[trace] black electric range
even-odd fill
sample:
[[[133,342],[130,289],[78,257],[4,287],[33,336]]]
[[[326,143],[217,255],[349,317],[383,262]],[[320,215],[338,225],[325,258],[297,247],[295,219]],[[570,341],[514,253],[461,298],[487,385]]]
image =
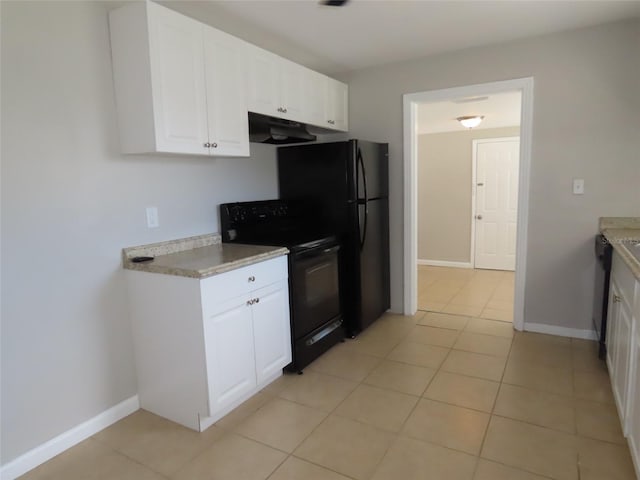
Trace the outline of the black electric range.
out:
[[[299,372],[316,358],[338,342],[344,339],[343,320],[340,295],[340,245],[336,236],[317,228],[317,217],[310,205],[279,200],[220,204],[222,242],[261,245],[285,246],[289,249],[288,263],[289,269],[290,313],[292,336],[292,363],[287,369]]]

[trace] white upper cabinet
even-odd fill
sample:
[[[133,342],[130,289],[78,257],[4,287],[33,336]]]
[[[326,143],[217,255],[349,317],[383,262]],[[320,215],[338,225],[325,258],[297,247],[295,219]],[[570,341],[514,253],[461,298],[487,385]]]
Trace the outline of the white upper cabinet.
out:
[[[260,48],[248,44],[245,52],[247,67],[247,76],[246,81],[248,110],[260,114],[298,121],[303,121],[304,113],[304,98],[305,68]]]
[[[244,83],[244,68],[242,52],[244,48],[244,44],[236,38],[214,29],[205,27],[204,32],[204,50],[205,58],[208,116],[208,135],[211,152],[215,155],[238,156],[249,156],[248,127],[248,121],[245,91],[243,87]]]
[[[325,106],[324,110],[325,118],[325,127],[342,131],[348,131],[348,85],[328,77],[326,77],[325,88]]]
[[[277,56],[263,49],[247,44],[245,52],[247,105],[249,111],[271,116],[278,115],[281,109],[279,94],[280,90],[279,64]]]
[[[328,130],[346,131],[348,127],[348,91],[346,85],[155,3],[135,2],[110,12],[111,53],[121,148],[123,153],[175,153],[228,156],[249,156],[248,111],[312,125]]]
[[[325,97],[327,76],[326,76],[311,70],[307,70],[304,88],[304,111],[306,112],[305,123],[318,126],[325,128],[332,128],[332,126],[326,122],[325,113]]]
[[[247,156],[249,154],[246,103],[242,86],[241,41],[184,16],[151,2],[139,2],[110,12],[110,27],[115,90],[122,149],[124,153],[147,153],[152,152]]]
[[[257,47],[247,44],[246,54],[247,70],[247,101],[249,111],[261,114],[319,126],[325,129],[346,131],[348,127],[348,92],[347,85]]]

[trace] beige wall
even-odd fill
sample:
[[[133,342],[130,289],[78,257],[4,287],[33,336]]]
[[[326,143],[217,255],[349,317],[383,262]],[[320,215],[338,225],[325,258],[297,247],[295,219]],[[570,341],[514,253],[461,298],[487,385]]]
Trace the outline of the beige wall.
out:
[[[474,139],[519,136],[519,127],[472,130],[418,135],[418,259],[470,263],[471,219],[472,142]]]
[[[590,329],[594,267],[593,241],[599,216],[640,216],[640,139],[637,113],[640,109],[638,82],[640,75],[640,18],[627,21],[498,45],[477,48],[352,72],[342,76],[350,85],[350,124],[352,137],[390,142],[390,176],[392,309],[401,312],[403,304],[403,131],[402,94],[525,77],[534,77],[533,129],[526,284],[524,321],[577,329]],[[585,178],[585,194],[577,197],[571,193],[572,178]]]

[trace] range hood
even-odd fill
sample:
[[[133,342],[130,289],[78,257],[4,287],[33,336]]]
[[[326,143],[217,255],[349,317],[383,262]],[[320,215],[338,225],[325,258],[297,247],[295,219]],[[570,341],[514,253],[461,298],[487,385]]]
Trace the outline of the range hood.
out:
[[[316,141],[316,136],[309,133],[306,125],[301,123],[267,116],[251,112],[248,113],[249,125],[249,138],[250,142],[276,144],[289,144]]]

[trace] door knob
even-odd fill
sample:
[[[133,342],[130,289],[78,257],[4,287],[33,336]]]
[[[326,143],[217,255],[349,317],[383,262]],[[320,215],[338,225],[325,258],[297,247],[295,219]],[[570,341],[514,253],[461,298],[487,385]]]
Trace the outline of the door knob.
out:
[[[482,215],[477,215],[474,217],[478,220],[481,220],[483,218]]]

